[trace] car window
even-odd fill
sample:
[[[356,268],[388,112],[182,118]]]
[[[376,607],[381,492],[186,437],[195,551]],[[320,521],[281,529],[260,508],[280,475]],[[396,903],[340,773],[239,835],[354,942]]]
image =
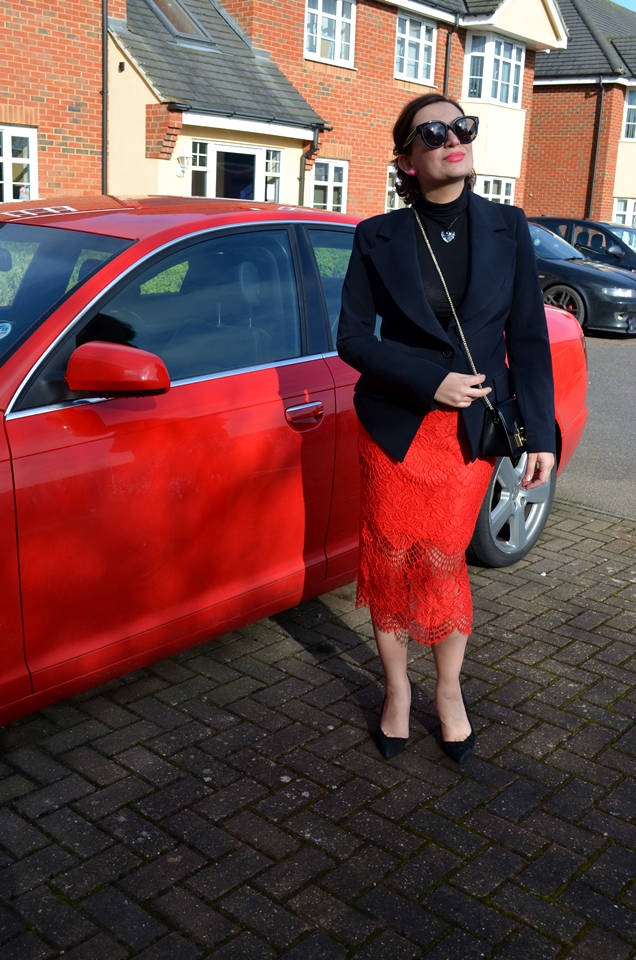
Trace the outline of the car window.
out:
[[[69,337],[47,364],[18,406],[20,410],[72,398],[62,379],[72,350],[80,344],[96,340],[126,344],[149,351],[163,358],[173,382],[291,359],[301,355],[301,332],[295,274],[287,229],[253,230],[215,236],[184,247],[161,258],[124,285]]]
[[[585,258],[575,248],[551,231],[532,222],[528,222],[529,229],[536,256],[548,260],[581,260]]]
[[[132,241],[109,237],[102,237],[71,230],[7,222],[0,224],[0,363],[4,362],[23,341],[74,289],[115,255],[130,245]]]
[[[608,256],[608,247],[612,242],[610,237],[605,233],[585,223],[580,224],[576,224],[574,228],[573,241],[574,246],[581,250],[588,255],[594,257],[602,256],[603,257]]]
[[[613,234],[623,242],[634,250],[636,250],[636,229],[622,226],[612,225],[611,229]]]
[[[340,313],[342,288],[352,249],[354,234],[354,230],[316,229],[308,229],[308,233],[314,252],[321,281],[328,314],[333,344],[335,345],[339,317]]]
[[[559,234],[563,239],[567,239],[569,223],[559,221],[555,219],[545,219],[543,217],[540,223],[554,233]]]

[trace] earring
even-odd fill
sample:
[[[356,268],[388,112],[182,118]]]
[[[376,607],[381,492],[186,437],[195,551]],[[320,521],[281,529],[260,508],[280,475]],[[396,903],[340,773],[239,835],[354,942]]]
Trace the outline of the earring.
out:
[[[414,168],[411,168],[408,172],[408,173],[410,176],[414,176],[416,172]]]

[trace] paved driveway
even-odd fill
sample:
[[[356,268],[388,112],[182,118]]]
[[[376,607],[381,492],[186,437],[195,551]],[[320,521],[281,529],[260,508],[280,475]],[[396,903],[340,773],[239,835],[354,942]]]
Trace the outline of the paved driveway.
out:
[[[225,960],[333,960],[355,956],[359,960],[466,960],[495,956],[501,960],[627,960],[636,946],[636,658],[636,524],[559,504],[535,553],[511,571],[473,571],[478,623],[466,664],[465,689],[479,733],[476,754],[460,769],[441,754],[433,708],[431,654],[411,644],[411,674],[417,685],[412,743],[398,758],[383,763],[370,739],[382,698],[367,611],[355,611],[350,587],[21,720],[2,731],[0,836],[1,960],[125,960],[192,960],[201,956]]]

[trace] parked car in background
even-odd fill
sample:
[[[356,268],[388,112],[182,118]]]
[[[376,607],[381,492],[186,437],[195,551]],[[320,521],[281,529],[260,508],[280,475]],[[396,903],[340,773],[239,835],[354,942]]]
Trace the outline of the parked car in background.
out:
[[[545,303],[565,310],[577,320],[583,330],[603,330],[631,334],[636,332],[636,277],[622,269],[589,260],[580,252],[556,234],[534,221],[528,223],[536,255],[541,287]]]
[[[0,723],[354,580],[357,565],[359,480],[353,387],[359,375],[334,352],[342,284],[352,246],[355,218],[256,202],[160,198],[128,201],[94,197],[42,208],[37,202],[0,205],[0,404],[4,428],[0,435],[0,569],[2,581],[3,669],[0,678]],[[480,520],[481,539],[472,546],[480,562],[501,565],[515,562],[533,546],[548,516],[555,481],[527,493],[520,485],[526,460],[500,460]],[[556,384],[556,418],[560,471],[572,457],[584,429],[587,374],[582,330],[569,313],[547,309]]]
[[[529,217],[533,222],[543,225],[572,245],[588,259],[610,266],[620,267],[636,273],[636,229],[625,225],[582,219],[547,217]]]

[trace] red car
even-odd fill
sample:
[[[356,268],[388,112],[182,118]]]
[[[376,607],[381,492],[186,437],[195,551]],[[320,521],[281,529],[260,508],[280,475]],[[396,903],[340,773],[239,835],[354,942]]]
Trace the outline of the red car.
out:
[[[0,403],[5,425],[0,439],[3,668],[0,684],[0,723],[351,581],[355,577],[358,533],[357,425],[351,392],[358,375],[338,358],[333,347],[342,281],[350,253],[355,218],[251,202],[171,199],[121,200],[102,197],[0,206]],[[500,565],[515,561],[535,542],[548,514],[552,484],[525,504],[518,482],[523,466],[501,461],[472,547],[479,560]],[[585,424],[586,363],[580,326],[567,313],[548,309],[556,381],[561,470],[573,454]]]

